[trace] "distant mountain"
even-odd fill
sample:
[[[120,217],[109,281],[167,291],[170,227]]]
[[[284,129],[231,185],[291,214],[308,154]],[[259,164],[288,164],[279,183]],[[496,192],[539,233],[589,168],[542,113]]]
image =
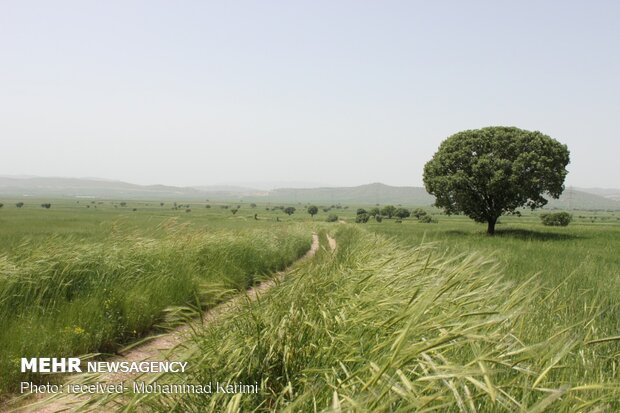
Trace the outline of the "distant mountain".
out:
[[[600,196],[617,201],[620,201],[620,189],[610,188],[574,188],[577,190],[591,194],[599,195]]]
[[[161,185],[153,185],[147,186],[132,184],[126,182],[97,179],[61,178],[33,177],[0,177],[0,195],[20,197],[24,196],[35,197],[79,197],[131,199],[142,199],[177,198],[181,199],[190,198],[204,198],[204,193],[196,189]]]
[[[327,204],[339,203],[350,204],[378,204],[427,205],[431,205],[434,201],[434,197],[428,194],[424,188],[418,187],[400,187],[390,186],[379,183],[374,183],[353,187],[296,188],[286,188],[276,189],[269,192],[268,197],[269,201],[276,202],[313,202]]]
[[[253,188],[236,186],[228,185],[211,185],[207,186],[197,186],[191,187],[202,192],[206,193],[227,195],[236,197],[255,196],[263,196],[267,195],[269,191],[265,190],[261,190]]]
[[[323,205],[339,204],[360,205],[389,204],[411,206],[430,206],[435,199],[421,187],[393,186],[377,183],[352,187],[282,188],[269,191],[235,186],[221,186],[181,187],[158,185],[139,185],[118,181],[94,179],[24,177],[0,177],[0,197],[47,197],[68,198],[85,197],[105,199],[184,200],[235,201],[285,203],[315,203]],[[568,187],[557,201],[551,198],[546,208],[571,209],[620,210],[620,201],[613,199],[613,190],[603,196]]]
[[[550,199],[548,205],[544,208],[553,208],[571,210],[620,210],[620,201],[598,195],[573,188],[566,188],[559,199]]]

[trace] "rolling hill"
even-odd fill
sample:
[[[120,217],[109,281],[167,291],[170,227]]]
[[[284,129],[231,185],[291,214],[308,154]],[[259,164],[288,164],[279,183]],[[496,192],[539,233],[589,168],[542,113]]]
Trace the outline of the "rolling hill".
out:
[[[388,204],[411,206],[429,206],[434,202],[434,198],[423,187],[391,186],[379,183],[350,187],[292,188],[281,188],[268,191],[243,187],[223,186],[182,187],[159,185],[140,185],[123,182],[90,178],[86,179],[71,178],[25,177],[0,177],[0,197],[9,198],[35,197],[40,198],[97,198],[101,199],[184,200],[265,202],[276,203],[315,203],[324,205],[339,204],[361,205]],[[546,208],[608,210],[620,210],[620,202],[612,196],[604,196],[569,187],[558,200],[551,199]]]

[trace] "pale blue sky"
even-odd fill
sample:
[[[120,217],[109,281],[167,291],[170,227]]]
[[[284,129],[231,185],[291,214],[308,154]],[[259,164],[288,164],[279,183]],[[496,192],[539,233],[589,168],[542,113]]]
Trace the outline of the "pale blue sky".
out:
[[[541,131],[569,145],[572,160],[567,185],[620,187],[620,133],[620,2],[614,1],[218,1],[0,1],[0,174],[113,178],[132,182],[183,185],[262,181],[307,181],[338,185],[354,185],[378,181],[395,185],[421,185],[422,167],[445,137],[460,130],[495,125],[508,125]]]

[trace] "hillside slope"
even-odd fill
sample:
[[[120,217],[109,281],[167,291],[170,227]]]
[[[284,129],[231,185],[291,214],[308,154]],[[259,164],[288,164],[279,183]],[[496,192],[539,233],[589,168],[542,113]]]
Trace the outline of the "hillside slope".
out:
[[[361,205],[389,204],[411,206],[431,206],[435,200],[423,187],[403,186],[391,186],[379,183],[350,187],[295,188],[280,188],[269,191],[228,186],[181,187],[160,185],[140,185],[117,181],[93,179],[26,177],[0,177],[0,197],[9,198],[35,197],[40,198],[79,198],[83,197],[104,199],[183,200],[288,203],[316,203],[322,205],[340,204]],[[608,196],[599,195],[568,187],[558,200],[551,199],[546,208],[569,209],[620,210],[620,201]]]

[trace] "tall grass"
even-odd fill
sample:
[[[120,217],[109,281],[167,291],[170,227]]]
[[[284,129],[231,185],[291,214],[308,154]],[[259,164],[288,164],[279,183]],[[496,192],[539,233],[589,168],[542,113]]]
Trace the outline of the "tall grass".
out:
[[[600,372],[598,380],[589,382],[570,374],[571,363],[579,363],[578,356],[597,344],[589,319],[582,320],[535,343],[524,343],[521,338],[531,326],[526,323],[528,313],[538,298],[535,279],[515,285],[502,278],[501,267],[479,254],[444,256],[435,245],[426,244],[412,248],[380,236],[350,226],[339,229],[337,253],[333,254],[323,250],[315,262],[305,265],[262,299],[200,331],[189,354],[191,374],[159,377],[159,383],[259,383],[259,394],[165,395],[138,395],[124,407],[129,410],[189,412],[218,411],[300,411],[419,412],[580,411],[607,407],[612,411],[620,409],[618,386],[604,382],[605,372]]]
[[[299,227],[291,226],[270,231],[260,230],[221,231],[209,232],[192,230],[180,225],[164,225],[158,238],[145,238],[139,234],[115,234],[99,242],[84,242],[78,239],[53,237],[33,246],[23,244],[10,255],[0,256],[0,393],[14,391],[17,381],[42,379],[35,375],[29,377],[19,372],[19,357],[69,357],[94,352],[114,352],[120,346],[146,334],[164,321],[164,310],[172,306],[193,306],[203,309],[223,299],[231,291],[245,289],[266,273],[282,269],[309,249],[311,240],[309,232]]]

